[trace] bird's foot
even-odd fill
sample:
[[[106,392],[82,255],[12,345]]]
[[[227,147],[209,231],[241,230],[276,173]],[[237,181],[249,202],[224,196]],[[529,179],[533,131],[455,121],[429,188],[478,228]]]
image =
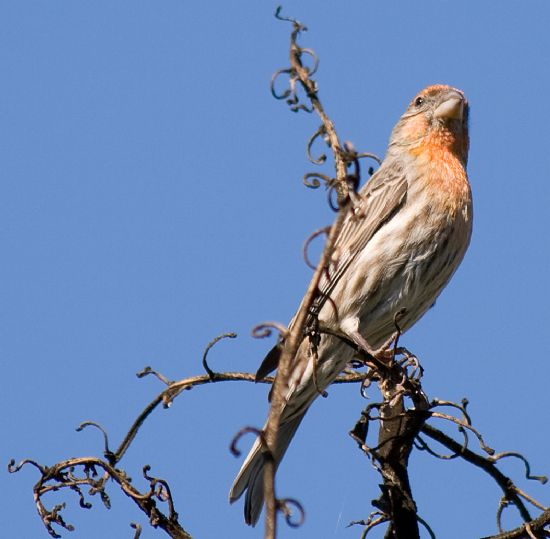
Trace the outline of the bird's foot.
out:
[[[382,346],[377,349],[372,348],[363,336],[357,331],[355,331],[348,334],[349,339],[362,351],[373,357],[376,361],[386,367],[389,367],[394,360],[396,353],[395,343],[400,334],[399,332],[395,332]]]

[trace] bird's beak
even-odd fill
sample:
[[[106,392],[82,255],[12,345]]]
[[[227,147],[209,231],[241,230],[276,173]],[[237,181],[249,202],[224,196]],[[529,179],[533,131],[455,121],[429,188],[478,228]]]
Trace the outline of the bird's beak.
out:
[[[434,117],[444,119],[455,119],[462,120],[464,108],[464,96],[458,92],[453,90],[446,95],[444,101],[434,110]]]

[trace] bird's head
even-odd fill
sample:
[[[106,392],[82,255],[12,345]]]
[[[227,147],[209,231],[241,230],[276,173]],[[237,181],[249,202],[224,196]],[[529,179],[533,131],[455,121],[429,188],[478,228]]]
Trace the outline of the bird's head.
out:
[[[469,144],[468,129],[468,122],[469,108],[468,103],[462,91],[446,85],[434,85],[424,89],[415,96],[393,130],[389,147],[390,151],[402,151],[404,146],[412,155],[417,155],[427,149],[435,148],[452,152],[466,165]]]

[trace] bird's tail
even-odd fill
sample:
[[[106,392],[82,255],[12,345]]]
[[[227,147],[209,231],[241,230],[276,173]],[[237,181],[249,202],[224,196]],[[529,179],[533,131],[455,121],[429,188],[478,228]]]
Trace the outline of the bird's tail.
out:
[[[253,526],[257,523],[264,503],[264,474],[265,454],[262,450],[260,439],[257,439],[248,456],[242,466],[234,482],[229,494],[230,503],[234,502],[241,497],[246,490],[244,513],[246,523]],[[280,462],[307,410],[307,406],[303,413],[296,415],[288,420],[283,420],[278,430],[276,455],[274,455],[276,468]]]

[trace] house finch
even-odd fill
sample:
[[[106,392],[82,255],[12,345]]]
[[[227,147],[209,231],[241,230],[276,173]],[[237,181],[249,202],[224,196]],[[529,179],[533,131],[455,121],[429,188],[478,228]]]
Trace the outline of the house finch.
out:
[[[340,234],[336,240],[331,262],[320,283],[320,292],[313,306],[320,327],[330,328],[330,334],[322,333],[317,344],[317,360],[313,360],[309,339],[304,339],[292,361],[289,387],[282,413],[274,459],[278,465],[303,417],[319,393],[334,380],[356,352],[345,340],[351,341],[360,349],[379,356],[396,330],[395,317],[400,312],[399,325],[402,331],[407,330],[430,308],[461,262],[469,243],[472,226],[472,201],[466,170],[468,147],[468,103],[461,91],[445,85],[435,85],[422,90],[412,101],[392,131],[386,157],[380,167],[358,194],[358,201],[351,206]],[[263,466],[265,457],[258,439],[244,463],[231,489],[230,502],[234,502],[246,491],[244,512],[246,523],[255,525],[263,507]],[[261,378],[275,367],[280,348],[279,344],[268,354],[258,373]]]

